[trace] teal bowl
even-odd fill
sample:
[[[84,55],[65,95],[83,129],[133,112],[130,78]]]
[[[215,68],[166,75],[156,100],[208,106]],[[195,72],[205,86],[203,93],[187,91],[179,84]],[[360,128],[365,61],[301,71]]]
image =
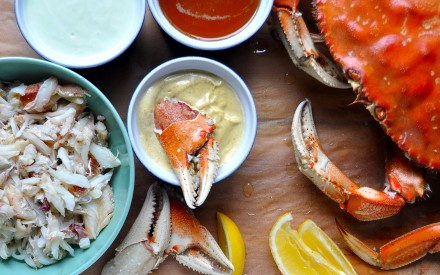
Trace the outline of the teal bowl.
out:
[[[109,145],[113,153],[117,152],[122,165],[115,169],[110,184],[113,190],[115,207],[113,216],[110,223],[104,228],[96,239],[92,241],[90,247],[85,250],[75,248],[75,256],[69,256],[54,264],[36,270],[28,266],[25,262],[16,260],[12,258],[0,262],[0,274],[28,275],[39,274],[79,274],[96,262],[110,246],[120,231],[128,214],[132,199],[134,187],[134,158],[128,135],[120,117],[111,103],[100,90],[82,76],[64,67],[45,61],[31,58],[11,57],[0,58],[0,80],[7,81],[13,81],[17,80],[28,84],[39,81],[50,76],[58,77],[60,83],[71,83],[79,85],[86,89],[89,95],[88,102],[89,109],[96,115],[103,115],[106,119],[105,123],[110,134],[109,139]]]

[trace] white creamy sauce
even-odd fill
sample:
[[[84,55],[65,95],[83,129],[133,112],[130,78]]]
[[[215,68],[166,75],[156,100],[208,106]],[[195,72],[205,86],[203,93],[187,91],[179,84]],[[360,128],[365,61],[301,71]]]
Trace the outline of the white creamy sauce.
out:
[[[239,99],[232,87],[225,81],[219,77],[201,72],[185,72],[181,73],[176,73],[156,81],[146,92],[138,103],[137,116],[137,122],[141,143],[143,148],[152,159],[160,166],[172,171],[167,156],[155,134],[154,129],[154,116],[153,114],[155,106],[166,97],[173,98],[183,101],[199,111],[206,113],[207,117],[211,118],[217,126],[212,135],[217,141],[219,148],[220,166],[229,161],[234,161],[232,157],[241,142],[244,131],[245,120],[243,108]]]
[[[136,1],[112,0],[29,0],[24,6],[24,13],[29,31],[35,41],[39,44],[55,51],[61,54],[83,57],[91,56],[104,53],[125,40],[130,33],[126,30],[133,28],[135,23]]]

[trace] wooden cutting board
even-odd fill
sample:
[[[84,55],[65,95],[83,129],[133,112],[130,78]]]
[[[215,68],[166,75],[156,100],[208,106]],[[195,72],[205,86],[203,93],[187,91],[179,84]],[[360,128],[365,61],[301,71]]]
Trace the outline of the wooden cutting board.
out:
[[[294,110],[304,98],[309,98],[313,105],[316,126],[325,149],[333,161],[350,177],[359,183],[380,189],[384,180],[383,166],[384,162],[383,149],[386,144],[383,132],[362,106],[349,104],[355,99],[352,90],[338,90],[326,87],[295,68],[281,43],[274,34],[270,20],[249,40],[231,49],[215,52],[196,51],[179,44],[162,32],[147,9],[145,21],[139,36],[127,51],[111,63],[95,68],[76,71],[94,83],[113,103],[125,122],[130,96],[142,78],[151,70],[162,63],[176,57],[194,55],[207,57],[220,61],[238,73],[248,85],[255,99],[258,115],[257,137],[253,149],[244,164],[232,175],[214,186],[205,204],[195,210],[195,214],[206,227],[216,236],[216,211],[221,211],[235,221],[243,234],[247,251],[245,274],[280,274],[270,254],[268,242],[269,230],[278,217],[289,211],[293,213],[295,228],[308,218],[313,220],[341,247],[359,274],[438,274],[440,270],[440,254],[429,255],[415,263],[395,271],[386,272],[369,266],[348,251],[335,227],[335,217],[350,231],[373,247],[378,247],[395,237],[418,227],[440,220],[440,183],[438,177],[432,175],[428,177],[432,190],[430,197],[415,204],[406,206],[397,216],[382,221],[360,222],[340,210],[338,205],[326,197],[307,179],[297,169],[292,146],[290,130]],[[26,43],[16,24],[12,1],[0,0],[0,56],[14,56],[39,57]],[[139,212],[148,186],[156,180],[136,159],[136,182],[133,202],[125,225],[110,249],[92,266],[82,274],[99,274],[103,266],[114,254],[114,250],[124,237]],[[170,257],[153,274],[193,274],[190,270],[180,265]]]

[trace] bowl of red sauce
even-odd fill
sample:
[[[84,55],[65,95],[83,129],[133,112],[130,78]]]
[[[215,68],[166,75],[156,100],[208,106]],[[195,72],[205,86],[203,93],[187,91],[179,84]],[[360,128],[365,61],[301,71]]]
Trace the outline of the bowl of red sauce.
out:
[[[220,50],[236,46],[249,38],[259,30],[268,17],[273,5],[273,0],[211,0],[207,1],[193,0],[148,0],[149,9],[156,21],[165,32],[177,41],[185,45],[196,49],[205,50]]]

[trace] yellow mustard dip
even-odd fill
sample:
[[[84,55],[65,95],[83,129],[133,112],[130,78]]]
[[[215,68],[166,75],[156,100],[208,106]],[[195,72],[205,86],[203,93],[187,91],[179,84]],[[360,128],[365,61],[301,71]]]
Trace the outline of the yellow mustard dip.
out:
[[[220,166],[229,161],[231,157],[240,143],[244,132],[244,111],[239,99],[232,87],[224,80],[214,75],[203,72],[195,71],[187,71],[173,74],[157,80],[146,92],[138,103],[137,114],[137,122],[141,143],[145,151],[158,165],[171,171],[171,167],[164,151],[154,132],[154,107],[165,98],[175,98],[184,102],[201,112],[206,113],[207,117],[212,119],[216,126],[213,136],[217,141],[219,149]]]

